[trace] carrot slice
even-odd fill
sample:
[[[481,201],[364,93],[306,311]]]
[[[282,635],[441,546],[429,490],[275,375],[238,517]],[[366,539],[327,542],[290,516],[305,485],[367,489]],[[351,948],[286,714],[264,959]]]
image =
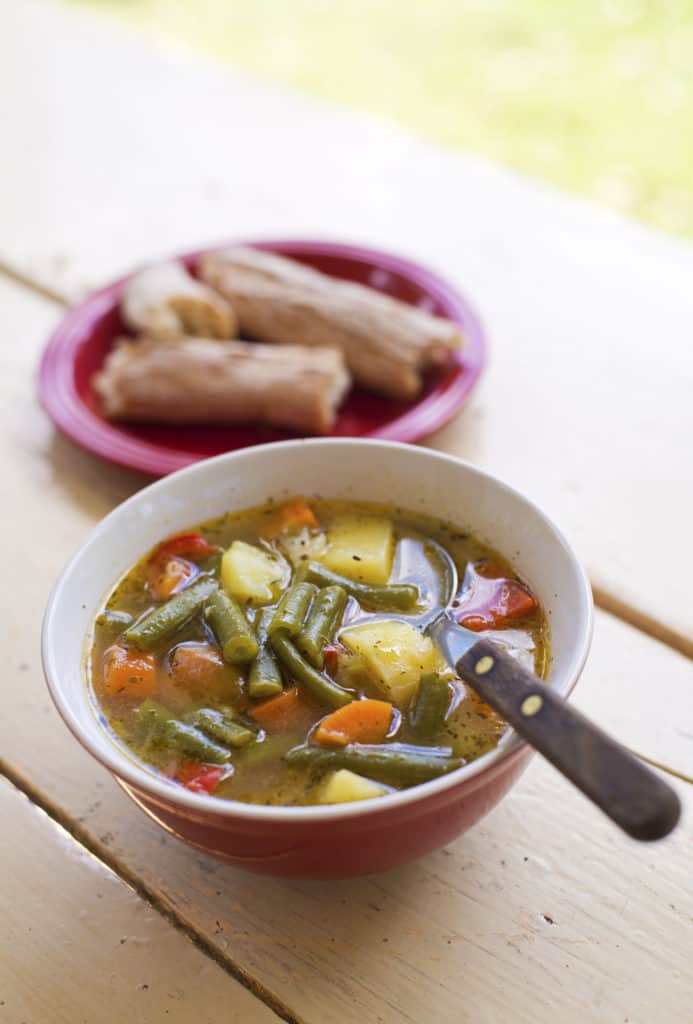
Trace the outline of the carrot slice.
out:
[[[307,728],[312,722],[316,716],[314,708],[300,695],[298,687],[292,687],[273,697],[256,704],[247,713],[268,732],[274,733],[291,731],[301,728]]]
[[[218,649],[210,644],[201,642],[197,643],[190,642],[176,647],[170,662],[170,671],[175,684],[183,686],[189,685],[200,686],[213,685],[224,672],[224,663]]]
[[[107,649],[104,656],[104,690],[111,696],[122,695],[136,697],[152,696],[156,688],[156,677],[154,657],[148,654],[132,651],[116,645]]]
[[[162,558],[150,561],[147,567],[147,588],[154,599],[161,601],[166,600],[175,592],[198,575],[199,569],[191,562],[179,557]]]
[[[270,539],[285,531],[296,530],[302,527],[314,529],[320,526],[314,512],[303,498],[297,497],[287,501],[276,510],[263,530],[263,536]]]
[[[383,701],[367,699],[355,701],[340,708],[323,719],[319,724],[314,734],[314,739],[320,744],[344,746],[351,742],[372,743],[379,743],[384,740],[389,730],[392,718],[392,704]]]

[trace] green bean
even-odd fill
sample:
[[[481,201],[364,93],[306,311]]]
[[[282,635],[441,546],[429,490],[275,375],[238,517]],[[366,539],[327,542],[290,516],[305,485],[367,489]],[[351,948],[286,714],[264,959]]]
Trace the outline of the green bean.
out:
[[[341,707],[355,699],[355,695],[342,687],[325,675],[315,670],[299,653],[285,632],[280,631],[271,636],[271,642],[277,656],[291,678],[304,685],[318,701],[334,708]]]
[[[274,616],[274,610],[264,608],[256,615],[255,624],[255,629],[259,647],[258,653],[251,666],[248,676],[248,694],[253,700],[278,695],[283,690],[283,682],[281,672],[268,641],[268,627]]]
[[[432,747],[420,747],[403,744],[361,744],[353,743],[339,749],[327,749],[309,745],[296,746],[284,756],[288,764],[313,766],[326,769],[344,768],[388,784],[410,786],[431,780],[459,768],[466,762],[461,758],[452,756],[450,748]]]
[[[250,728],[235,721],[230,717],[215,709],[205,708],[195,712],[187,718],[188,723],[198,728],[210,738],[226,746],[237,747],[242,747],[256,739],[256,734]]]
[[[317,592],[317,587],[311,582],[298,582],[285,592],[268,627],[268,634],[271,638],[275,633],[281,630],[293,639],[300,633],[310,604]]]
[[[258,644],[252,629],[240,605],[231,597],[220,589],[216,589],[209,597],[205,604],[204,615],[222,649],[223,659],[232,664],[244,664],[252,660],[258,654]]]
[[[408,714],[408,721],[411,728],[416,737],[422,739],[430,739],[437,735],[444,726],[446,716],[450,703],[450,688],[447,681],[436,673],[425,673],[420,680],[417,692],[410,706]]]
[[[105,609],[99,615],[96,620],[96,625],[112,639],[124,631],[134,621],[132,615],[126,612],[109,609]]]
[[[164,728],[162,736],[162,740],[166,745],[179,751],[187,756],[200,761],[218,764],[226,763],[232,758],[229,750],[210,740],[202,731],[191,725],[187,725],[174,719],[169,719]]]
[[[140,752],[143,756],[163,735],[164,729],[171,716],[165,708],[151,699],[147,699],[141,705],[137,713],[135,725],[135,742],[140,748]]]
[[[136,738],[140,745],[139,753],[143,756],[151,756],[156,748],[179,751],[197,760],[215,763],[227,763],[230,759],[230,752],[219,744],[212,742],[196,724],[186,724],[175,719],[167,709],[153,700],[147,699],[141,706],[138,713],[136,727]]]
[[[340,586],[366,607],[381,609],[396,609],[404,611],[410,610],[418,602],[420,595],[417,587],[409,584],[373,585],[354,581],[346,577],[332,572],[317,562],[308,562],[300,571],[301,577],[321,587],[332,586]]]
[[[333,639],[336,630],[341,622],[347,602],[347,591],[341,586],[331,584],[318,592],[303,629],[296,640],[296,646],[315,669],[322,669],[324,664],[323,647]]]
[[[126,631],[126,639],[137,648],[147,650],[154,648],[158,643],[172,635],[201,609],[205,601],[218,586],[213,580],[207,578],[198,581],[170,598],[166,603],[149,612]]]

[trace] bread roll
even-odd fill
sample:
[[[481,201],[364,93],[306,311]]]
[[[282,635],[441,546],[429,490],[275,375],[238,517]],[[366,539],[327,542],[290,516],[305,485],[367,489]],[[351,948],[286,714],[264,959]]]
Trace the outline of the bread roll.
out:
[[[215,290],[193,278],[180,263],[162,263],[147,267],[135,274],[126,285],[120,304],[121,317],[125,325],[134,332],[160,339],[171,339],[191,335],[225,339],[238,335],[238,323],[230,303]]]
[[[104,416],[111,419],[175,423],[231,423],[246,421],[275,425],[307,433],[325,433],[333,428],[338,406],[351,382],[340,351],[335,349],[292,346],[273,347],[249,342],[191,338],[168,342],[144,338],[139,340],[119,339],[95,380],[95,388],[101,399]]]
[[[457,324],[406,304],[365,286],[335,279],[287,258],[253,248],[235,247],[202,257],[199,267],[200,278],[220,292],[230,301],[238,317],[241,333],[268,343],[337,347],[343,352],[348,367],[357,383],[394,398],[411,399],[418,394],[422,385],[422,373],[431,367],[445,364],[463,341]]]

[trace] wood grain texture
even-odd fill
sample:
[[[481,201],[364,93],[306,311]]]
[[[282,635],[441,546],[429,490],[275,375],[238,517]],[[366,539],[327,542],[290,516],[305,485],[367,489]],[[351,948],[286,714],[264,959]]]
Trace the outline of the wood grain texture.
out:
[[[0,44],[0,116],[7,159],[0,165],[0,260],[52,291],[74,296],[141,261],[226,238],[292,235],[354,239],[414,256],[459,283],[475,301],[489,330],[491,347],[487,378],[464,414],[430,440],[433,445],[482,465],[526,491],[562,524],[584,558],[606,606],[693,656],[693,611],[688,582],[693,572],[693,547],[683,544],[693,517],[693,485],[680,445],[693,435],[693,346],[693,245],[658,235],[587,203],[555,193],[484,162],[416,141],[378,122],[254,82],[246,76],[147,42],[109,22],[35,0],[5,6]]]
[[[224,1019],[239,1024],[272,1024],[280,1019],[194,946],[116,876],[5,780],[0,778],[0,860],[5,881],[0,890],[0,915],[2,919],[2,955],[0,959],[0,1019],[5,1024],[40,1024],[116,1024],[125,1020],[137,1024],[159,1021],[182,1024],[217,1024],[220,1004],[224,1006]]]
[[[693,906],[689,885],[690,789],[681,789],[688,812],[679,831],[659,845],[642,848],[624,838],[548,766],[536,759],[517,788],[481,825],[447,849],[409,867],[375,878],[328,884],[282,882],[243,874],[189,849],[151,824],[72,738],[53,710],[39,667],[39,629],[45,599],[58,570],[97,519],[143,482],[140,477],[106,466],[55,436],[35,400],[31,369],[40,343],[57,312],[48,303],[0,280],[0,301],[6,329],[0,385],[2,507],[7,519],[3,567],[14,597],[5,604],[7,712],[0,718],[0,750],[5,761],[76,822],[92,845],[144,886],[180,920],[199,933],[231,968],[248,975],[307,1024],[339,1024],[433,1020],[442,1024],[510,1020],[524,1024],[572,1024],[629,1019],[630,1024],[686,1020],[690,1009]],[[633,747],[693,773],[691,662],[607,615],[598,614],[594,650],[576,694],[576,704]]]

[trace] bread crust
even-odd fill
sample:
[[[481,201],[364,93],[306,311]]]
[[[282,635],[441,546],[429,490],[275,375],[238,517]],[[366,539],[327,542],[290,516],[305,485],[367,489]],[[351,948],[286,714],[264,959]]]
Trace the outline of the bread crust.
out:
[[[229,301],[208,285],[193,278],[181,264],[173,262],[150,265],[137,272],[126,284],[120,304],[121,319],[132,332],[145,334],[149,337],[167,340],[191,335],[223,339],[236,337],[238,333],[238,320]]]
[[[458,325],[359,284],[335,279],[287,258],[260,250],[238,246],[224,251],[203,256],[198,268],[201,279],[224,295],[234,306],[242,334],[270,343],[336,347],[343,352],[348,367],[358,383],[382,394],[401,399],[411,399],[421,391],[423,373],[429,368],[446,364],[463,342]]]
[[[232,423],[249,421],[280,426],[308,433],[327,433],[334,427],[338,407],[351,382],[341,352],[336,349],[293,346],[274,347],[250,342],[195,338],[185,338],[175,341],[121,338],[108,356],[94,383],[106,417],[113,420],[133,420],[169,423]]]

